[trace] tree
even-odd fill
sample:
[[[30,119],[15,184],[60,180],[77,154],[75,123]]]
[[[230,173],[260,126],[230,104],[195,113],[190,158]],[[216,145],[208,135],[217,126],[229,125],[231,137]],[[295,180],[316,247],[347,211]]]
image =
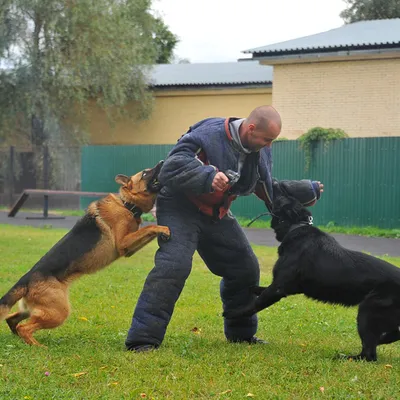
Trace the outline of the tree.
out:
[[[178,56],[176,63],[179,64],[189,64],[191,63],[189,58],[179,58]]]
[[[151,0],[0,0],[0,139],[18,136],[35,144],[82,141],[88,108],[95,102],[106,111],[111,120],[117,117],[124,111],[128,102],[135,101],[137,105],[135,116],[146,116],[151,109],[152,97],[147,88],[146,69],[160,57],[159,35],[167,36],[168,49],[173,49],[176,43],[172,41],[167,29],[160,19],[155,18],[150,12]],[[169,57],[166,49],[164,57]]]
[[[349,7],[340,13],[340,17],[344,20],[345,23],[351,23],[364,20],[387,19],[396,18],[400,18],[400,0],[344,0]]]
[[[168,63],[171,63],[173,59],[173,51],[179,41],[178,37],[172,33],[164,23],[161,18],[157,17],[154,21],[155,21],[155,28],[153,32],[153,37],[157,50],[156,64]]]

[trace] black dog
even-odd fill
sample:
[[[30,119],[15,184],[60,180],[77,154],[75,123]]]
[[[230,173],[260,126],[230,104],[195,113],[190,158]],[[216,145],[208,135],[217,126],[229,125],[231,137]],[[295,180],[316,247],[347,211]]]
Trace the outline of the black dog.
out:
[[[273,269],[273,283],[268,287],[254,287],[253,292],[258,296],[254,303],[243,309],[225,313],[223,317],[232,318],[252,315],[272,305],[284,297],[302,293],[308,297],[319,301],[347,306],[359,305],[357,320],[358,330],[362,343],[362,350],[360,354],[346,358],[377,361],[376,349],[378,345],[391,343],[400,339],[400,269],[389,263],[369,255],[344,248],[331,236],[312,226],[312,217],[310,212],[295,199],[279,195],[273,206],[271,225],[275,232],[277,240],[281,242],[278,251],[279,257]]]

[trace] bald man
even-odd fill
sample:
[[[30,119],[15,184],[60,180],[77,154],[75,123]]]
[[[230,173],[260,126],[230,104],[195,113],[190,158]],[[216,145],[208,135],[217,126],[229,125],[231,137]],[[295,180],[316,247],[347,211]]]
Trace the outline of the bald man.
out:
[[[259,284],[259,263],[242,229],[230,211],[231,203],[239,196],[245,196],[254,193],[265,202],[266,207],[271,211],[274,187],[278,187],[307,205],[313,204],[319,197],[323,187],[319,182],[305,180],[299,181],[277,181],[272,179],[271,170],[272,166],[271,147],[273,141],[280,135],[282,122],[279,114],[272,106],[259,106],[246,119],[232,118],[208,118],[193,125],[178,141],[167,157],[159,176],[162,187],[157,200],[157,223],[171,228],[171,239],[167,242],[159,241],[159,248],[155,257],[155,266],[148,276],[136,306],[125,344],[129,351],[144,352],[158,348],[163,340],[176,303],[192,268],[192,258],[196,249],[212,273],[221,277],[220,294],[224,310],[243,308],[254,299],[248,288]],[[257,329],[257,315],[238,319],[224,319],[224,333],[228,342],[243,342],[252,344],[266,343],[255,336]]]

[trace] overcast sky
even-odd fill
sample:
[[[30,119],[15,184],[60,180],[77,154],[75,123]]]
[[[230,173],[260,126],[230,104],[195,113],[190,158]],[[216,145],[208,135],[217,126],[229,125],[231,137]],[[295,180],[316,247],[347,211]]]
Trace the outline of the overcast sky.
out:
[[[343,0],[154,0],[153,7],[155,11],[160,13],[172,32],[179,36],[180,40],[175,52],[179,58],[187,58],[192,62],[214,62],[235,61],[239,58],[247,57],[240,51],[313,34],[339,27],[344,24],[339,14],[346,6]]]

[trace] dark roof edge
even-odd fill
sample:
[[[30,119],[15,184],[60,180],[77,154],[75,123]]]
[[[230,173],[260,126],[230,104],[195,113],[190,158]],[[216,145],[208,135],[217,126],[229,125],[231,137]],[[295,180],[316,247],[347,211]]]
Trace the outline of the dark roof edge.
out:
[[[395,49],[400,50],[400,41],[398,42],[379,44],[362,45],[340,46],[317,47],[313,48],[304,48],[287,50],[265,51],[244,51],[244,53],[249,53],[253,54],[253,60],[255,55],[258,57],[267,56],[282,56],[286,55],[309,54],[313,54],[318,53],[320,54],[328,52],[330,53],[334,52],[345,51],[370,50]]]
[[[168,90],[172,89],[177,90],[205,89],[216,89],[227,88],[225,89],[233,88],[231,89],[238,88],[248,88],[250,89],[263,87],[264,88],[272,87],[272,81],[263,81],[265,82],[242,83],[213,84],[178,84],[164,85],[166,84],[160,85],[149,85],[150,88]]]

